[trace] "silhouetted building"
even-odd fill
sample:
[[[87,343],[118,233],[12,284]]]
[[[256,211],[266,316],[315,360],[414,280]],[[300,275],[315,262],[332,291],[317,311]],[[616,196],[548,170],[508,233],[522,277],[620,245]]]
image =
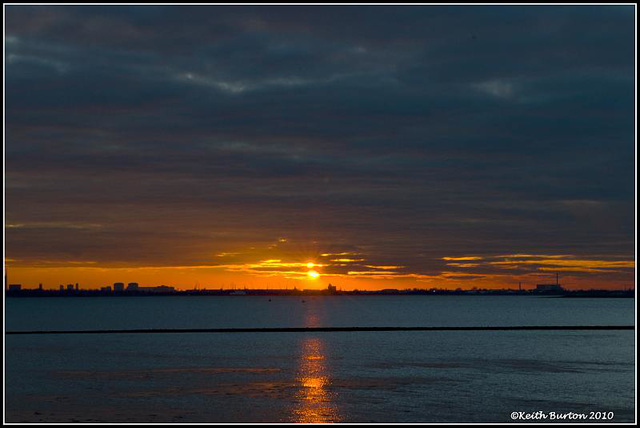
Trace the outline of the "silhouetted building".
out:
[[[13,292],[22,290],[21,289],[21,284],[9,284],[8,287],[8,291],[13,291]]]
[[[536,291],[540,292],[557,291],[561,291],[564,289],[558,284],[537,284],[536,287]]]
[[[537,284],[536,287],[536,291],[541,292],[556,292],[563,291],[563,289],[560,284],[559,281],[559,274],[556,274],[556,283],[554,284]]]
[[[107,293],[111,293],[112,289],[112,287],[110,286],[104,286],[106,287],[101,287],[101,291]]]
[[[138,283],[132,282],[133,283],[129,283],[127,287],[127,291],[136,291],[140,288],[139,287]]]
[[[42,291],[43,290],[43,286],[42,283],[40,283],[38,289],[38,290]]]
[[[175,292],[175,288],[170,286],[160,285],[162,286],[148,287],[138,287],[138,290],[143,292],[154,293],[164,293]]]
[[[66,287],[67,290],[69,291],[73,291],[74,289],[74,285],[72,284],[68,284]]]
[[[329,284],[327,288],[327,291],[331,294],[335,294],[337,290],[336,286]]]
[[[77,282],[75,285],[75,290],[78,291],[79,291],[79,285]]]
[[[124,283],[118,282],[119,283],[114,283],[113,288],[114,292],[120,292],[124,290]]]

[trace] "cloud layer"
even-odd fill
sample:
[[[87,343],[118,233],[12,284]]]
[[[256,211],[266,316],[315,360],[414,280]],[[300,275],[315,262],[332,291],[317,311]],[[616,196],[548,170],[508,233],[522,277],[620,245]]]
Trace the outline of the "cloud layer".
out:
[[[362,259],[325,266],[323,274],[399,279],[460,277],[461,283],[486,274],[498,284],[508,265],[508,279],[550,269],[588,278],[592,283],[633,285],[634,246],[634,10],[632,6],[336,7],[106,6],[12,6],[6,8],[6,249],[13,266],[70,266],[82,260],[104,267],[250,266],[249,277],[266,259],[288,263],[327,262],[323,254],[346,254],[335,259]],[[499,264],[505,254],[543,254],[586,263],[519,263]],[[239,253],[231,264],[215,255],[222,253]],[[601,265],[608,260],[621,261],[623,265]]]

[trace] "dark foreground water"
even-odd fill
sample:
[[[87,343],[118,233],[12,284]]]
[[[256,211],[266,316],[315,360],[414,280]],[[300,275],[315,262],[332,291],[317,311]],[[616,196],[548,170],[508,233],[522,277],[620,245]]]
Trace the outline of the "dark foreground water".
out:
[[[352,332],[300,333],[56,335],[6,336],[6,421],[167,422],[510,422],[512,411],[570,413],[613,412],[613,423],[634,421],[634,331],[449,331],[445,332]],[[6,330],[160,328],[370,326],[501,326],[524,325],[634,325],[634,303],[632,299],[576,299],[504,296],[335,296],[304,298],[235,296],[231,297],[69,298],[8,299],[6,306]]]

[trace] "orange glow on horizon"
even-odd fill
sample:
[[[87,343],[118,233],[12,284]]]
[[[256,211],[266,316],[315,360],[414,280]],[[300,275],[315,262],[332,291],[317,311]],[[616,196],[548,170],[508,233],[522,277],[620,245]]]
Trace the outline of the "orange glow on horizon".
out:
[[[82,289],[96,289],[112,285],[116,282],[136,282],[143,286],[168,285],[178,290],[247,288],[256,289],[325,289],[330,282],[342,290],[421,289],[517,289],[520,282],[526,290],[546,281],[550,273],[560,273],[560,284],[567,289],[635,289],[634,271],[635,261],[617,257],[565,255],[523,254],[443,257],[432,260],[442,260],[427,270],[417,270],[413,267],[375,260],[370,254],[358,253],[358,259],[332,258],[337,254],[353,255],[357,253],[322,253],[305,249],[293,251],[231,248],[228,252],[214,253],[210,263],[198,265],[137,265],[123,266],[105,265],[95,260],[26,260],[13,257],[4,258],[8,273],[7,283],[21,284],[24,289],[35,289],[42,282],[44,289],[55,290],[62,284],[79,283]]]

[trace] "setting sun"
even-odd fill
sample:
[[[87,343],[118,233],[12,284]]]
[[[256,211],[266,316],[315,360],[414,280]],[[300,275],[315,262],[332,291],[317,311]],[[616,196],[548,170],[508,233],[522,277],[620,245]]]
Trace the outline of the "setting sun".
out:
[[[319,277],[321,275],[317,272],[312,270],[310,271],[308,271],[307,274],[309,277],[314,278],[314,279]]]

